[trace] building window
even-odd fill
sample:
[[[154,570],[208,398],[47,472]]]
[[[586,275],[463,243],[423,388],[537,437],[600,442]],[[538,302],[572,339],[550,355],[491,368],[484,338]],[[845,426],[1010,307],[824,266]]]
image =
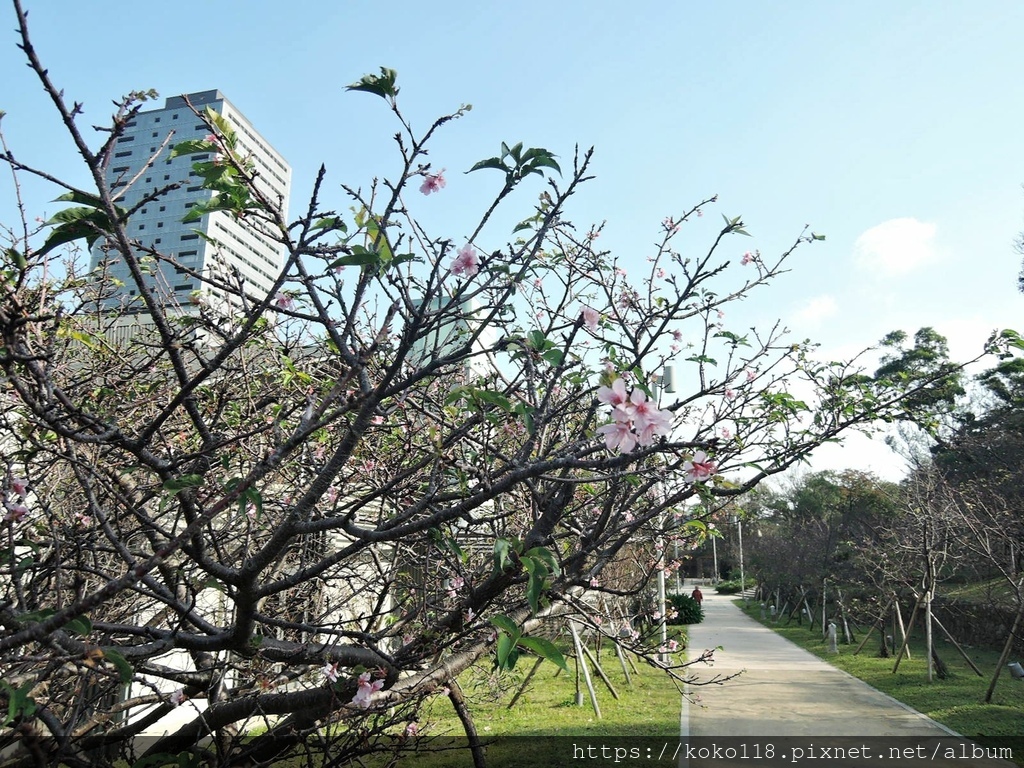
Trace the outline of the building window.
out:
[[[193,233],[191,234],[181,235],[180,238],[181,241],[196,240],[198,239],[198,234]]]
[[[170,176],[167,174],[164,175],[164,180],[166,181],[170,179]]]
[[[139,224],[138,226],[138,230],[141,231],[145,229],[145,224]]]
[[[120,166],[112,169],[113,174],[114,173],[121,173],[126,172],[129,170],[129,166]]]
[[[155,238],[154,243],[155,244],[160,244],[161,242],[161,238]]]
[[[123,136],[117,139],[117,143],[127,143],[135,141],[135,136]]]
[[[161,118],[160,117],[156,117],[154,120],[155,123],[157,123],[161,122]]]
[[[209,155],[207,152],[206,154],[196,155],[192,156],[191,160],[195,162],[209,159]]]
[[[198,185],[196,186],[189,187],[185,190],[188,192],[195,192],[200,190],[202,186]]]
[[[172,119],[177,120],[179,117],[180,116],[176,113],[174,113],[172,117]]]
[[[127,157],[132,155],[132,151],[130,150],[126,150],[128,151],[123,151],[115,153],[115,158]]]
[[[158,132],[153,132],[152,135],[153,138],[156,138],[158,136]]]
[[[183,251],[179,253],[179,258],[183,259],[189,257],[196,256],[198,252],[197,250],[191,250],[189,251]]]
[[[192,283],[183,283],[183,284],[176,285],[174,289],[176,292],[181,291],[190,291],[194,288]]]
[[[204,124],[199,124],[195,126],[195,130],[198,131],[203,131],[208,130],[207,126]]]
[[[159,211],[161,212],[165,211],[166,207],[167,206],[162,205],[159,207]]]
[[[152,178],[152,177],[147,176],[145,179],[145,183],[150,183]]]
[[[147,208],[142,208],[140,211],[141,214],[146,214],[147,212]]]
[[[196,204],[193,202],[186,202],[184,206],[185,209],[188,209],[194,206]]]
[[[158,222],[157,224],[157,228],[163,228],[164,224],[163,222]]]
[[[151,145],[150,150],[151,153],[156,151],[156,147]]]

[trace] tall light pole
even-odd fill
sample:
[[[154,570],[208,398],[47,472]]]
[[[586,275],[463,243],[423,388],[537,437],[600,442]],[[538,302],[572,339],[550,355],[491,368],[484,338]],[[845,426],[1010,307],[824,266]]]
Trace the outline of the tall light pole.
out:
[[[713,552],[713,564],[712,585],[717,584],[719,573],[717,555],[716,536],[711,537]]]
[[[660,617],[660,634],[661,648],[666,648],[668,640],[667,635],[667,608],[665,574],[665,559],[664,534],[659,534],[658,542],[660,551],[660,556],[655,567],[658,567],[657,582]],[[670,366],[666,366],[663,372],[657,379],[657,404],[660,409],[662,393],[674,393],[674,369]],[[667,651],[661,653],[659,657],[662,662],[667,661]]]
[[[745,602],[747,601],[747,597],[745,593],[745,581],[744,566],[743,549],[742,526],[742,519],[738,514],[736,518],[738,534],[739,554],[740,571],[741,593]]]

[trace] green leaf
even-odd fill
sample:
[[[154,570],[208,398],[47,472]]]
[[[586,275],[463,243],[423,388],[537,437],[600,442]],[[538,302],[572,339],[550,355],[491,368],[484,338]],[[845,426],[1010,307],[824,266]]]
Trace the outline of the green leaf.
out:
[[[539,656],[553,663],[565,672],[569,671],[564,657],[554,644],[547,640],[539,637],[521,637],[518,643],[521,646],[533,651]]]
[[[73,619],[63,627],[67,630],[83,637],[87,636],[91,633],[93,626],[91,620],[87,617],[83,615]]]
[[[475,397],[485,402],[498,407],[506,412],[511,412],[512,408],[510,401],[507,397],[499,393],[488,390],[476,389],[474,392]]]
[[[396,70],[380,67],[381,75],[365,75],[357,82],[347,86],[346,90],[353,91],[362,91],[378,95],[384,98],[393,98],[398,95],[399,89],[396,85],[397,74]]]
[[[207,106],[204,111],[207,122],[213,125],[230,146],[234,146],[236,136],[234,127],[226,118],[211,107]]]
[[[376,266],[381,264],[381,258],[379,254],[369,251],[361,246],[354,246],[351,254],[343,256],[330,263],[329,268],[335,268],[339,266]]]
[[[24,254],[13,248],[7,248],[4,253],[7,261],[15,266],[19,270],[24,270],[27,266],[27,260]]]
[[[514,620],[507,616],[502,614],[497,614],[489,618],[490,623],[513,638],[519,638],[521,635],[521,630]]]
[[[163,489],[172,493],[172,495],[186,489],[201,486],[204,482],[203,475],[191,474],[167,480],[163,485]]]
[[[217,144],[205,139],[192,139],[181,142],[175,145],[171,150],[170,156],[172,159],[180,156],[184,156],[202,153],[216,152],[219,148]]]
[[[506,539],[499,538],[495,540],[494,549],[494,553],[495,569],[499,572],[504,572],[507,566],[511,564],[509,554],[511,547],[510,542]]]
[[[36,712],[36,703],[28,694],[36,683],[30,680],[16,689],[5,681],[0,681],[0,689],[6,690],[8,698],[8,713],[1,726],[6,726],[19,717],[29,718]]]
[[[54,202],[70,202],[78,205],[91,207],[92,208],[101,209],[103,205],[101,198],[93,194],[77,190],[74,190],[63,194],[54,199]]]
[[[503,670],[512,668],[508,663],[509,657],[514,650],[516,643],[514,639],[507,634],[500,634],[497,643],[497,656],[498,668]]]
[[[560,568],[557,559],[552,551],[544,547],[534,547],[524,554],[525,557],[535,558],[543,563],[548,572],[556,575],[560,573]]]
[[[466,173],[470,173],[481,169],[490,168],[496,169],[507,173],[511,170],[499,157],[493,157],[488,159],[480,161],[473,165]]]
[[[564,352],[559,349],[551,349],[543,353],[543,358],[550,364],[555,367],[561,366],[564,360]]]
[[[134,673],[133,668],[121,653],[112,649],[103,649],[104,659],[114,665],[118,672],[120,681],[123,685],[127,685],[132,681]]]
[[[326,229],[337,230],[347,233],[347,227],[343,221],[338,217],[333,216],[318,219],[311,227],[313,231]]]

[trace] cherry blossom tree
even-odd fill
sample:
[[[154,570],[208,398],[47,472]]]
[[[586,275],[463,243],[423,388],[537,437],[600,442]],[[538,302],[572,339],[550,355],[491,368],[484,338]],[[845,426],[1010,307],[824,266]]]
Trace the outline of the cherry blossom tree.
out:
[[[471,729],[471,708],[457,686],[459,673],[480,662],[508,670],[523,653],[565,664],[554,635],[567,617],[577,618],[682,680],[690,674],[679,659],[665,661],[628,607],[667,562],[666,541],[691,546],[703,536],[706,510],[802,460],[820,443],[898,412],[902,401],[935,382],[866,387],[851,364],[817,361],[811,345],[789,341],[781,326],[740,332],[727,326],[723,309],[776,281],[794,249],[822,238],[805,230],[778,256],[748,249],[742,218],[728,217],[704,249],[681,242],[684,231],[718,202],[711,197],[666,218],[643,263],[620,261],[597,245],[600,228],[578,229],[568,220],[571,198],[590,177],[591,150],[562,156],[516,142],[481,162],[445,157],[496,181],[494,199],[463,232],[430,232],[416,216],[423,204],[438,205],[457,182],[427,162],[430,139],[469,111],[465,106],[418,131],[399,108],[396,74],[386,68],[349,86],[393,112],[400,169],[396,176],[331,197],[322,167],[297,219],[286,220],[220,115],[196,112],[210,127],[203,139],[166,138],[176,155],[212,154],[195,171],[214,195],[189,216],[231,215],[279,245],[286,257],[269,294],[256,296],[230,274],[200,273],[131,236],[123,188],[112,189],[104,176],[118,138],[152,93],[133,93],[119,100],[110,125],[96,136],[35,54],[21,2],[14,1],[22,49],[83,160],[88,188],[22,162],[4,145],[15,185],[27,173],[51,182],[69,207],[39,225],[27,211],[5,227],[0,285],[4,515],[0,527],[0,711],[0,750],[17,745],[11,764],[95,765],[145,757],[147,765],[204,759],[216,764],[341,761],[371,751],[409,749],[425,736],[417,715],[425,699],[445,694]],[[128,266],[146,318],[127,341],[108,332],[128,316],[105,300],[123,290],[103,272],[84,270],[80,246],[101,246]],[[172,307],[155,295],[146,273],[163,262],[231,299]],[[138,736],[168,716],[178,717],[175,731],[144,746]],[[494,221],[495,210],[519,204],[524,216],[511,233]],[[173,184],[142,195],[150,203],[175,190]]]

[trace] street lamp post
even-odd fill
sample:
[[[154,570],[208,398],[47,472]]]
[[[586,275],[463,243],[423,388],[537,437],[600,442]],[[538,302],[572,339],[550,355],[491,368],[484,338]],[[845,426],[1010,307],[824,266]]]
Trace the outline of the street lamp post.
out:
[[[748,600],[745,592],[745,579],[744,566],[743,549],[742,526],[742,519],[738,514],[736,518],[738,534],[739,554],[741,593],[745,602]]]
[[[659,534],[658,542],[660,546],[660,556],[656,564],[658,570],[657,579],[658,597],[660,616],[660,645],[662,649],[667,648],[667,607],[665,573],[665,560],[666,556],[664,544],[664,534]],[[670,366],[666,366],[663,372],[657,379],[657,404],[660,409],[662,393],[674,393],[674,369]],[[663,651],[659,655],[659,660],[667,662],[667,651]]]

